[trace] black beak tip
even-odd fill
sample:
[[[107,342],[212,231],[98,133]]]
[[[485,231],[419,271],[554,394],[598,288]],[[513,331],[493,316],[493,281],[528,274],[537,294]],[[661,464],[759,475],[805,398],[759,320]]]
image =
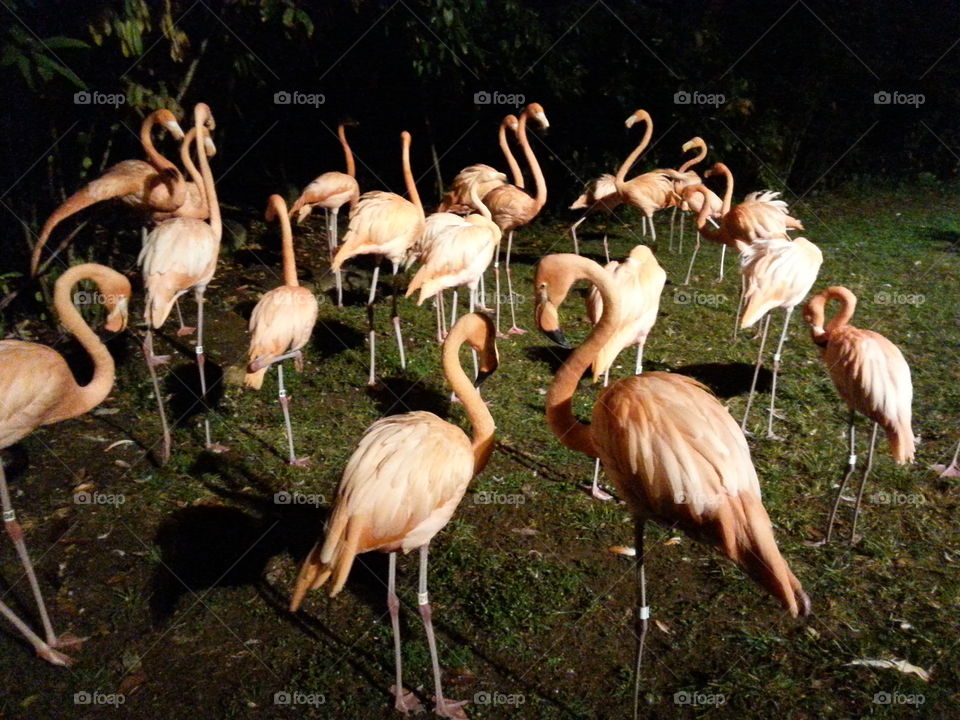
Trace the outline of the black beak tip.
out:
[[[479,388],[485,380],[493,374],[493,371],[480,369],[478,373],[474,382],[474,387]]]
[[[547,331],[543,331],[546,336],[553,342],[561,347],[568,349],[571,347],[564,335],[562,330],[558,329],[557,330]]]

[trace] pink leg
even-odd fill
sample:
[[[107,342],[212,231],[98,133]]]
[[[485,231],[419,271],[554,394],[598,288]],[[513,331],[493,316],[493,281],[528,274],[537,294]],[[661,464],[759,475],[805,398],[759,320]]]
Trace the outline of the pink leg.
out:
[[[212,442],[209,418],[210,409],[206,406],[207,392],[205,373],[205,357],[203,343],[203,312],[205,287],[197,286],[194,290],[195,298],[198,309],[197,342],[195,349],[201,388],[201,402],[203,406],[204,418],[205,448],[216,453],[221,453],[227,450],[226,446]]]
[[[153,386],[158,405],[158,411],[161,422],[163,441],[163,448],[161,456],[161,464],[165,464],[169,461],[171,453],[171,435],[165,409],[161,388],[156,370],[156,366],[169,360],[169,356],[154,356],[153,351],[153,340],[152,329],[148,325],[146,337],[143,347],[146,362]]]
[[[392,321],[394,328],[400,357],[401,367],[404,370],[406,366],[405,353],[398,311],[398,294],[397,279],[398,265],[394,262],[393,267],[392,311]]]
[[[390,552],[389,559],[388,594],[387,599],[394,639],[395,659],[395,683],[391,688],[391,692],[396,698],[395,709],[405,715],[411,712],[417,713],[422,711],[423,707],[412,692],[405,689],[402,683],[402,669],[401,646],[399,618],[399,601],[395,591],[396,567],[396,552]]]
[[[177,332],[177,336],[186,336],[195,332],[196,328],[192,327],[186,326],[184,322],[181,309],[179,303],[179,298],[176,299],[175,304],[180,327]]]
[[[426,632],[433,670],[435,687],[435,712],[438,716],[458,720],[468,720],[463,707],[466,701],[454,701],[447,699],[443,696],[441,684],[441,676],[438,659],[435,635],[432,623],[432,611],[430,607],[427,584],[428,544],[420,547],[420,571],[418,601],[420,613]]]
[[[512,325],[508,332],[510,334],[524,334],[526,331],[518,327],[516,323],[515,308],[515,299],[512,286],[511,269],[510,259],[512,247],[513,230],[508,233],[508,243],[505,264],[511,313]]]
[[[771,316],[769,312],[763,320],[763,328],[757,360],[746,407],[743,419],[741,425],[741,429],[746,433],[747,423],[755,391],[759,373],[762,362],[763,353]]]
[[[372,386],[376,385],[375,365],[375,345],[376,343],[374,325],[374,303],[379,273],[380,264],[379,258],[372,277],[368,300],[367,309],[369,331],[370,363],[368,386]]]
[[[279,401],[283,412],[289,451],[289,464],[293,466],[304,467],[310,465],[310,458],[306,456],[298,458],[295,454],[292,427],[289,409],[289,400],[285,388],[282,362],[277,362],[278,380],[278,384],[279,388],[278,393]]]

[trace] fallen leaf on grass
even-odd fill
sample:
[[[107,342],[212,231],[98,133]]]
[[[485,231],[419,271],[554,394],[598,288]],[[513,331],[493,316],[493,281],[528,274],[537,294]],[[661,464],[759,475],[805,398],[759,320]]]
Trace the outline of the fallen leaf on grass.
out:
[[[121,445],[128,444],[134,444],[134,441],[129,439],[123,439],[112,442],[109,446],[105,448],[104,452],[109,452],[114,448]]]
[[[847,665],[874,667],[888,669],[894,669],[904,674],[908,674],[915,675],[926,682],[929,682],[929,672],[902,659],[886,659],[860,658],[852,661]]]
[[[636,551],[634,547],[620,546],[613,546],[608,548],[609,552],[629,557],[633,557],[636,555]]]

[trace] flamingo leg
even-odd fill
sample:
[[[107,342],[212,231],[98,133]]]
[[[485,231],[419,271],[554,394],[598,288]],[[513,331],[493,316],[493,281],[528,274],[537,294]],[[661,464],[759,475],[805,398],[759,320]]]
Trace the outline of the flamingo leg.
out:
[[[169,356],[155,356],[153,352],[153,339],[152,328],[148,325],[145,341],[143,347],[144,355],[153,386],[158,405],[158,412],[160,417],[163,437],[163,449],[160,463],[165,464],[169,461],[171,453],[171,435],[167,418],[160,385],[156,370],[156,366],[169,360]]]
[[[336,252],[338,240],[338,216],[339,208],[331,208],[327,213],[328,242],[331,263]],[[342,271],[338,270],[335,273],[335,277],[337,297],[337,307],[343,307],[343,296]]]
[[[605,232],[603,239],[603,243],[606,263],[610,263],[610,255],[609,251],[608,238]]]
[[[652,242],[656,242],[656,234],[654,220],[652,214],[648,219],[648,223],[650,230]]]
[[[577,227],[586,219],[587,215],[585,214],[581,218],[574,223],[570,228],[570,232],[572,237],[574,250],[575,254],[579,255],[579,245],[578,238],[576,232]]]
[[[701,242],[700,236],[698,231],[696,238],[696,243],[692,254],[690,263],[688,267],[688,271],[684,281],[684,285],[689,285],[693,266],[698,252],[700,248]]]
[[[650,612],[646,597],[644,543],[645,527],[645,519],[635,519],[635,542],[637,570],[638,594],[638,603],[636,607],[636,617],[637,649],[635,663],[634,694],[634,720],[639,717],[639,694],[640,672]]]
[[[485,276],[484,278],[485,273],[481,273],[479,280],[479,307],[481,310],[489,312],[489,308],[486,303]]]
[[[477,287],[469,288],[469,313],[473,313],[475,309],[477,294]],[[473,361],[474,373],[474,377],[477,377],[479,373],[479,369],[478,356],[476,350],[471,347],[471,352]]]
[[[277,362],[278,380],[278,398],[283,412],[289,451],[289,464],[293,466],[298,466],[303,467],[309,465],[309,457],[298,458],[295,454],[293,435],[289,409],[289,399],[285,390],[284,377],[282,362]]]
[[[403,688],[402,677],[401,643],[399,617],[399,600],[395,592],[396,574],[396,552],[390,552],[389,557],[389,566],[387,604],[390,615],[394,639],[395,661],[395,683],[390,689],[395,698],[395,709],[404,714],[421,712],[423,708],[412,692]]]
[[[368,326],[368,332],[370,351],[370,364],[368,386],[374,386],[376,383],[375,368],[375,345],[376,343],[374,325],[374,302],[375,298],[380,266],[380,262],[378,258],[372,277],[367,306]]]
[[[686,213],[681,212],[680,220],[679,237],[679,253],[682,254],[683,250],[684,229],[685,217]]]
[[[187,326],[185,325],[178,297],[175,301],[176,310],[180,327],[176,334],[179,336],[186,336],[195,332],[196,328]]]
[[[764,319],[764,323],[757,360],[752,380],[750,392],[741,426],[742,430],[747,433],[746,427],[755,391],[762,360],[765,343],[769,327],[771,314],[769,312]]]
[[[450,324],[451,329],[456,322],[458,307],[458,291],[455,287],[452,291],[452,303]]]
[[[512,286],[511,266],[510,261],[512,247],[513,231],[508,232],[508,240],[505,264],[510,305],[512,325],[508,332],[510,334],[524,334],[526,331],[518,327],[516,323],[515,306],[515,298]]]
[[[844,488],[852,475],[857,461],[855,441],[855,415],[852,410],[850,414],[849,435],[849,450],[847,470],[839,488],[837,494],[829,519],[826,535],[823,544],[829,543],[832,535],[832,531],[835,519],[839,506]]]
[[[647,220],[646,215],[642,215],[641,218],[641,235],[645,237],[647,233],[646,226],[646,222]]]
[[[501,296],[500,273],[499,267],[500,263],[501,240],[497,241],[494,263],[495,295],[495,319],[496,337],[506,337],[501,331],[500,317],[501,313]]]
[[[675,225],[676,219],[677,207],[678,206],[674,205],[671,213],[670,224],[669,244],[668,248],[670,252],[673,252],[673,244]]]
[[[741,287],[739,296],[734,328],[733,338],[736,339],[738,334],[739,326],[744,303],[744,294],[745,278],[741,272]]]
[[[771,439],[783,439],[773,433],[773,424],[777,382],[781,358],[781,352],[787,336],[792,313],[794,308],[791,307],[786,309],[785,319],[783,329],[773,359],[773,371],[770,406],[768,416],[768,420],[767,437]]]
[[[442,313],[440,308],[442,295],[442,291],[441,291],[435,295],[433,299],[433,303],[435,307],[436,322],[437,330],[437,343],[443,343],[442,320]]]
[[[721,254],[719,272],[719,280],[723,280],[724,275],[724,271],[726,248],[726,244],[721,244]]]
[[[442,333],[440,343],[447,336],[447,329],[445,311],[445,299],[444,292],[442,291],[438,293],[439,297],[440,315],[441,327]]]
[[[601,467],[600,459],[596,457],[592,482],[590,490],[591,495],[594,499],[602,501],[609,501],[613,499],[612,495],[601,488],[599,484],[599,479]],[[609,367],[604,374],[604,387],[607,387],[609,383]]]
[[[401,368],[405,369],[406,365],[405,354],[398,310],[398,289],[397,285],[398,277],[398,264],[394,262],[393,267],[392,298],[392,322],[394,327],[400,358]]]
[[[930,467],[931,469],[938,473],[942,477],[960,477],[960,467],[958,467],[958,457],[960,457],[960,442],[958,442],[950,465],[936,464]]]
[[[425,628],[432,664],[435,688],[435,712],[438,716],[463,720],[467,717],[463,709],[464,701],[452,701],[444,698],[441,685],[441,675],[439,666],[435,636],[432,621],[432,614],[427,587],[428,545],[422,545],[420,549],[420,564],[418,598],[419,611]]]
[[[875,422],[873,426],[867,462],[861,481],[856,500],[851,531],[851,543],[854,544],[860,539],[856,536],[856,527],[858,519],[863,495],[867,479],[871,471],[873,463],[875,447],[878,433],[878,424]]]
[[[217,443],[212,443],[209,416],[209,409],[206,405],[207,391],[205,372],[205,356],[203,344],[203,312],[205,287],[197,286],[194,290],[196,304],[198,309],[197,332],[197,342],[195,349],[201,388],[201,403],[204,408],[204,422],[205,448],[218,453],[224,451],[225,447]]]
[[[642,374],[642,365],[644,346],[645,343],[642,342],[637,344],[637,353],[635,367],[635,375],[639,375]]]

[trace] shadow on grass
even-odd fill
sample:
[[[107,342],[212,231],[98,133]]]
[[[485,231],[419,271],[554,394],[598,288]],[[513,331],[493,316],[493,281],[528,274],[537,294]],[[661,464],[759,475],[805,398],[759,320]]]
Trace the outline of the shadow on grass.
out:
[[[732,397],[749,393],[755,365],[744,363],[700,363],[671,368],[672,372],[683,374],[693,378],[710,388],[712,392],[720,398],[727,399]],[[772,372],[765,367],[761,367],[757,382],[756,392],[769,392],[772,382]]]
[[[414,411],[430,411],[442,418],[449,416],[450,398],[449,394],[427,386],[422,380],[413,380],[407,377],[393,377],[381,377],[377,385],[372,387],[367,387],[367,393],[375,402],[378,412],[383,416],[394,415]]]
[[[324,319],[320,318],[314,329],[311,342],[313,347],[319,354],[321,358],[328,358],[336,355],[346,350],[361,348],[366,342],[366,335],[355,328],[337,320]]]

